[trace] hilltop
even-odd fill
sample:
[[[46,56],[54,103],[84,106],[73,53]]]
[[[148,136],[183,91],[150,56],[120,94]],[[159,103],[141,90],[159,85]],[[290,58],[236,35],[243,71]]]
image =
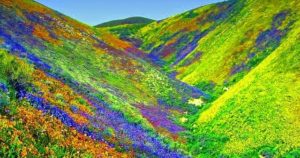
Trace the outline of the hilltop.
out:
[[[148,18],[142,17],[130,17],[128,18],[123,19],[119,20],[116,20],[105,22],[101,24],[96,25],[95,27],[114,27],[119,25],[138,24],[148,24],[155,21],[156,20],[153,20]]]
[[[125,41],[132,43],[134,46],[139,47],[140,47],[141,42],[133,38],[138,31],[142,28],[155,21],[155,20],[150,19],[142,17],[130,17],[132,18],[128,18],[120,20],[116,20],[108,22],[95,26],[98,30],[100,32],[109,32],[117,36],[122,40]]]

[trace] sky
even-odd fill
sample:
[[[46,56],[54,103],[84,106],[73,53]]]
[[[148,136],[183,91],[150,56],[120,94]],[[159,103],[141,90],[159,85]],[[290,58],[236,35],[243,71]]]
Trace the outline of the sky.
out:
[[[78,20],[87,24],[92,25],[96,25],[105,22],[113,20],[122,19],[134,16],[140,16],[156,20],[160,20],[171,16],[180,13],[208,4],[219,2],[225,0],[36,0],[36,1],[62,13]]]

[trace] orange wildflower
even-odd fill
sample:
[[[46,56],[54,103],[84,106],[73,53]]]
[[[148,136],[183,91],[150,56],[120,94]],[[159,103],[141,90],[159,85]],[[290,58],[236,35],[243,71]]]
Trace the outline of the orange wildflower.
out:
[[[44,26],[37,24],[36,24],[34,28],[33,35],[35,35],[37,37],[42,39],[47,42],[54,44],[59,44],[59,41],[55,39],[52,38],[47,30]]]

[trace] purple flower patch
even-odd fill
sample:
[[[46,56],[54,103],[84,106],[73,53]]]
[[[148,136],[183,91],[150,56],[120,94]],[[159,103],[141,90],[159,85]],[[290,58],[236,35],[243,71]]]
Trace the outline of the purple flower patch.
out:
[[[174,134],[180,132],[184,130],[184,128],[179,126],[174,123],[168,118],[169,114],[169,111],[163,107],[159,106],[153,106],[149,107],[141,105],[136,106],[139,108],[143,116],[155,127],[159,127],[167,129],[170,132]]]

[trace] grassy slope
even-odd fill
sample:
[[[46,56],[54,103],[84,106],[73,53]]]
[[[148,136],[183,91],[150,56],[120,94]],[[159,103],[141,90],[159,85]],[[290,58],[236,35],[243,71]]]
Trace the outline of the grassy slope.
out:
[[[299,4],[295,1],[291,0],[287,2],[279,1],[266,1],[249,0],[245,1],[233,1],[205,6],[164,20],[150,24],[139,30],[135,37],[143,41],[141,48],[150,54],[155,56],[154,61],[159,64],[168,72],[177,71],[177,78],[185,82],[205,89],[217,98],[221,97],[214,102],[204,106],[198,122],[199,127],[189,125],[194,132],[187,149],[191,154],[205,157],[215,155],[246,156],[282,156],[288,153],[296,153],[299,146],[299,118],[296,113],[299,109],[299,60],[297,54],[299,47],[297,40],[299,21]],[[196,43],[196,47],[191,44],[192,50],[177,63],[176,62],[185,45],[189,45],[193,42]],[[205,32],[204,37],[194,40],[198,32]],[[228,14],[228,5],[233,2],[233,8]],[[225,18],[216,18],[223,15]]]
[[[154,20],[142,17],[131,17],[133,18],[128,18],[120,20],[116,20],[109,22],[108,22],[94,26],[100,31],[106,31],[118,36],[121,39],[125,41],[128,41],[132,43],[136,46],[138,46],[142,43],[140,41],[136,39],[134,35],[142,28],[151,23],[155,21]]]
[[[177,81],[171,79],[152,65],[137,58],[133,55],[141,52],[131,44],[123,41],[108,33],[96,30],[61,14],[29,0],[23,1],[16,1],[6,0],[0,2],[1,16],[0,34],[1,48],[8,50],[12,54],[18,56],[34,65],[37,71],[36,78],[41,78],[41,82],[35,81],[38,93],[28,91],[42,98],[48,103],[63,110],[77,123],[82,123],[88,126],[92,132],[90,136],[95,132],[102,135],[106,135],[108,130],[109,135],[116,135],[104,139],[117,145],[118,150],[129,150],[128,147],[133,145],[137,154],[153,155],[158,154],[179,154],[174,151],[168,150],[169,146],[161,140],[174,141],[178,136],[177,132],[184,129],[174,124],[173,120],[181,116],[183,112],[194,109],[194,107],[185,103],[191,96],[192,91],[186,86],[181,84]],[[73,111],[77,105],[85,109],[84,104],[92,109],[90,117],[80,115]],[[94,109],[91,100],[101,106],[105,112]],[[161,115],[161,111],[152,111],[151,107],[167,108]],[[31,101],[43,105],[40,100],[28,97]],[[98,119],[106,123],[95,123],[95,119]],[[145,111],[141,113],[140,107],[147,107]],[[56,118],[63,119],[58,111]],[[143,116],[151,112],[151,117]],[[155,120],[163,120],[158,125]],[[63,84],[67,86],[60,89]],[[140,139],[145,139],[146,144]],[[38,73],[40,69],[44,73]],[[114,122],[109,120],[114,118]],[[66,124],[66,120],[61,120]],[[109,139],[117,139],[113,141]]]
[[[237,14],[224,23],[223,23],[199,42],[198,50],[204,51],[201,61],[182,69],[185,69],[184,73],[178,76],[180,78],[184,81],[192,84],[205,79],[211,80],[220,85],[230,77],[230,70],[236,65],[238,66],[250,59],[247,58],[252,52],[259,51],[254,48],[259,35],[265,30],[270,29],[275,16],[280,13],[286,10],[290,10],[293,13],[285,19],[286,23],[293,21],[295,17],[294,12],[298,12],[297,7],[294,6],[295,1],[291,1],[287,4],[282,2],[276,1],[271,3],[266,1],[262,2],[253,0],[255,1],[247,1],[242,10]],[[201,76],[200,79],[195,76]],[[263,14],[260,12],[264,10]],[[281,28],[287,27],[285,25]],[[268,52],[262,52],[263,54]],[[205,71],[209,69],[209,72]],[[272,48],[270,48],[272,52]]]
[[[147,51],[154,62],[159,64],[168,72],[177,72],[175,77],[189,84],[194,85],[204,90],[217,98],[228,87],[232,86],[274,50],[290,30],[290,26],[296,18],[299,12],[299,6],[295,1],[291,0],[287,3],[280,1],[266,1],[249,0],[245,1],[230,1],[206,6],[181,14],[169,18],[159,22],[155,22],[144,27],[137,32],[136,37],[143,41],[140,49]],[[271,32],[275,30],[280,32]]]
[[[122,25],[115,26],[109,27],[98,27],[97,30],[102,31],[106,31],[111,33],[117,36],[121,39],[125,41],[127,41],[133,44],[138,47],[142,44],[141,40],[140,40],[135,36],[139,30],[149,24],[124,24]]]
[[[299,96],[300,90],[299,72],[300,68],[300,60],[298,52],[300,48],[299,37],[299,22],[297,22],[283,43],[267,58],[227,92],[215,101],[208,109],[201,113],[197,123],[198,127],[194,130],[197,137],[207,141],[203,144],[200,142],[191,141],[192,151],[202,156],[206,154],[221,154],[233,156],[252,156],[256,157],[260,156],[274,156],[279,157],[286,156],[299,155],[300,153],[296,154],[296,149],[300,147],[299,135],[300,131],[300,120],[299,116],[300,106],[300,100]]]

